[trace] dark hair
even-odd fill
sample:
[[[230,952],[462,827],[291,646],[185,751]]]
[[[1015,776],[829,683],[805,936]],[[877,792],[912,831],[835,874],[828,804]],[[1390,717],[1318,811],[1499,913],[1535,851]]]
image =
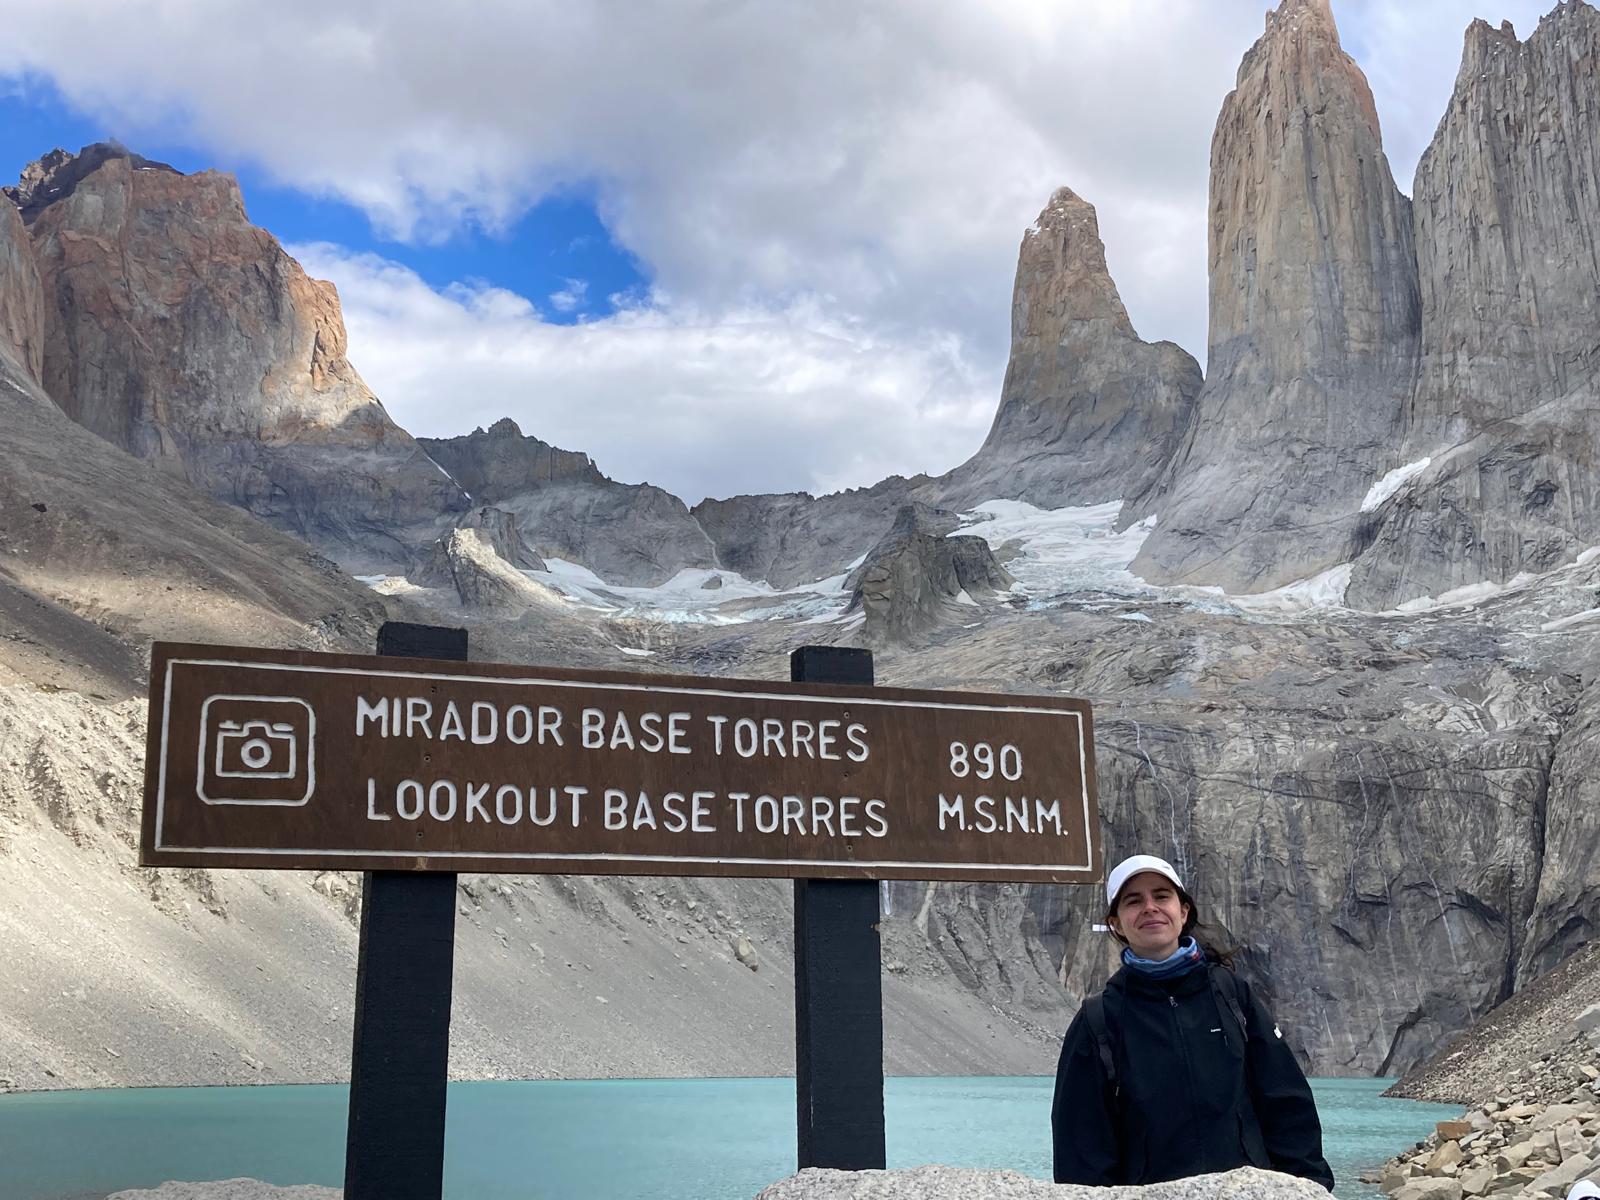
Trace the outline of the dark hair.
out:
[[[1192,936],[1208,961],[1232,969],[1240,949],[1221,927],[1205,923],[1199,919],[1198,909],[1191,895],[1181,885],[1173,884],[1180,901],[1188,908],[1188,914],[1179,936]],[[1124,946],[1128,945],[1127,940],[1109,922],[1116,912],[1116,897],[1108,906],[1105,916],[1106,927],[1113,937]]]

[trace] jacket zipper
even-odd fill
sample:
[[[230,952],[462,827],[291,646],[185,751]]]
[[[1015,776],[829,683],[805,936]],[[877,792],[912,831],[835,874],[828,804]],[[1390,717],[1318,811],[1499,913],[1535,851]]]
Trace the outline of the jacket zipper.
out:
[[[1188,1085],[1187,1095],[1191,1100],[1195,1094],[1195,1088],[1191,1062],[1186,1041],[1183,1036],[1178,1013],[1179,1005],[1175,996],[1169,993],[1168,997],[1174,1033],[1174,1038],[1177,1043],[1184,1066],[1185,1078]]]

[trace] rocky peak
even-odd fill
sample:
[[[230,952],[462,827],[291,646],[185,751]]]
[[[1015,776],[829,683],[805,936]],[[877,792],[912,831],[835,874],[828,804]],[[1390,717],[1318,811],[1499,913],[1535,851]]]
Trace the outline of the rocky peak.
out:
[[[1456,587],[1551,570],[1600,540],[1600,341],[1600,96],[1600,10],[1575,0],[1548,13],[1524,43],[1510,26],[1475,22],[1467,31],[1454,93],[1432,141],[1419,162],[1413,194],[1422,312],[1421,356],[1403,459],[1433,464],[1373,515],[1368,550],[1356,564],[1348,594],[1351,602],[1380,609]]]
[[[1413,189],[1423,318],[1422,367],[1414,401],[1411,441],[1421,454],[1473,436],[1496,421],[1527,411],[1589,379],[1600,365],[1594,334],[1600,311],[1600,91],[1596,84],[1600,50],[1600,10],[1575,0],[1548,13],[1525,43],[1507,22],[1497,30],[1480,20],[1468,27],[1452,100],[1419,164]]]
[[[86,146],[75,155],[58,147],[31,163],[22,171],[18,184],[1,189],[20,210],[25,222],[31,223],[35,216],[47,206],[70,195],[81,181],[111,159],[124,159],[136,170],[155,170],[181,175],[174,167],[133,153],[118,143],[102,142]]]
[[[1137,336],[1108,270],[1095,207],[1064,186],[1054,192],[1036,222],[1025,231],[1019,255],[1018,278],[1038,279],[1042,286],[1013,296],[1012,339],[1064,334],[1069,322],[1106,319],[1116,331],[1130,337]]]
[[[213,171],[184,175],[113,146],[94,146],[74,158],[51,156],[26,178],[20,195],[32,214],[29,231],[44,293],[43,383],[51,396],[74,420],[115,444],[310,541],[357,569],[385,569],[408,561],[417,543],[435,537],[440,519],[467,506],[467,498],[390,418],[346,358],[346,335],[336,291],[330,283],[311,279],[269,233],[248,224],[236,181]]]
[[[1420,316],[1409,204],[1395,186],[1383,153],[1375,105],[1361,70],[1341,49],[1329,6],[1319,0],[1284,0],[1241,65],[1236,89],[1223,102],[1212,144],[1210,204],[1210,336],[1208,373],[1188,439],[1174,463],[1158,525],[1133,568],[1152,581],[1219,584],[1231,590],[1262,590],[1308,576],[1352,557],[1358,508],[1371,483],[1393,462],[1415,367]]]
[[[479,427],[470,434],[447,439],[419,438],[431,458],[456,478],[478,502],[496,503],[513,496],[565,483],[603,484],[609,482],[586,453],[563,450],[523,432],[514,420],[505,416],[485,430]]]
[[[994,424],[977,456],[937,483],[942,501],[959,507],[991,499],[1022,499],[1044,507],[1136,499],[1145,496],[1177,446],[1202,380],[1198,364],[1176,344],[1140,341],[1109,272],[1094,206],[1064,186],[1056,191],[1021,241],[1013,297],[1011,355]]]
[[[1341,78],[1334,85],[1341,90],[1347,89],[1375,137],[1380,130],[1375,102],[1363,74],[1343,50],[1329,0],[1283,0],[1277,9],[1266,11],[1263,36],[1246,52],[1236,76],[1236,86],[1244,86],[1250,77],[1262,71],[1293,71],[1311,77],[1292,89],[1305,93],[1303,84],[1328,71]]]

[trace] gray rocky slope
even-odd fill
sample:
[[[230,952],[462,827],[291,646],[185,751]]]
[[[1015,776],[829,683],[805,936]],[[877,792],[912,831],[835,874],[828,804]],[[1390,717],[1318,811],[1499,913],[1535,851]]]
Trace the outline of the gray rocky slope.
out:
[[[511,419],[503,419],[487,429],[451,439],[420,439],[430,456],[463,485],[478,502],[497,505],[514,516],[540,554],[582,564],[612,583],[649,586],[663,582],[684,568],[718,566],[717,549],[680,499],[655,486],[617,483],[604,476],[586,455],[562,450],[523,433]]]
[[[1485,580],[1504,581],[1522,572],[1547,570],[1600,540],[1600,334],[1600,72],[1600,12],[1580,0],[1555,7],[1524,43],[1509,29],[1476,22],[1469,28],[1452,100],[1417,170],[1413,196],[1422,308],[1421,360],[1409,414],[1404,460],[1432,459],[1431,465],[1372,515],[1350,590],[1350,602],[1375,608]]]
[[[1413,617],[1330,610],[1294,617],[1252,616],[1183,591],[1138,600],[1072,592],[1030,605],[983,604],[970,622],[918,622],[878,646],[884,683],[1079,694],[1095,703],[1107,853],[1163,852],[1187,874],[1204,911],[1225,925],[1308,1066],[1324,1073],[1398,1070],[1573,953],[1600,921],[1592,760],[1595,656],[1590,637],[1600,566],[1581,561],[1472,607]],[[514,533],[539,548],[538,531],[482,512],[455,530],[464,495],[410,526],[383,494],[366,510],[336,485],[327,500],[344,529],[370,528],[431,564],[437,583],[374,599],[299,547],[262,580],[249,552],[211,542],[199,565],[173,554],[171,571],[204,579],[205,597],[171,608],[132,564],[196,534],[161,520],[166,507],[265,547],[287,544],[246,514],[195,503],[188,485],[95,441],[141,520],[126,522],[93,466],[51,462],[49,438],[92,440],[53,406],[95,425],[97,407],[60,395],[85,364],[49,367],[64,268],[82,269],[85,294],[106,285],[76,253],[66,217],[87,188],[216,188],[114,156],[70,171],[33,203],[32,246],[60,223],[60,243],[0,280],[8,369],[41,448],[13,476],[3,530],[31,575],[16,610],[40,601],[34,644],[0,642],[0,662],[24,685],[7,693],[4,854],[26,869],[0,873],[19,970],[0,978],[3,1057],[20,1085],[336,1077],[348,1035],[352,884],[346,877],[138,871],[129,865],[138,709],[113,705],[137,683],[145,638],[193,628],[236,639],[364,648],[377,617],[415,603],[468,626],[480,658],[621,666],[629,625],[519,586]],[[480,880],[464,891],[456,1072],[470,1075],[782,1070],[787,1060],[786,891],[781,885]],[[1376,161],[1334,143],[1377,151],[1357,72],[1330,39],[1325,5],[1286,0],[1243,71],[1218,141],[1257,154],[1266,110],[1244,101],[1287,80],[1328,103],[1271,117],[1295,122],[1325,188],[1353,170],[1351,213],[1281,183],[1249,186],[1224,154],[1217,176],[1242,182],[1223,224],[1241,235],[1275,212],[1251,286],[1305,307],[1299,326],[1236,312],[1235,373],[1264,384],[1212,399],[1273,398],[1285,363],[1337,433],[1342,381],[1391,378],[1376,332],[1351,343],[1371,353],[1346,377],[1320,320],[1371,333],[1408,310],[1385,308],[1389,251],[1362,252],[1341,224],[1363,207],[1382,229],[1397,214]],[[1091,889],[895,884],[884,932],[891,1070],[1044,1070],[1067,1013],[1109,968]],[[919,476],[832,498],[767,497],[700,505],[692,515],[724,567],[746,560],[772,581],[836,573],[877,544],[902,504],[938,502],[937,482]],[[795,643],[854,639],[854,625],[775,622],[654,629],[652,669],[781,678]],[[606,488],[585,468],[502,428],[503,473],[455,463],[514,511],[524,469],[543,490]],[[1091,222],[1040,222],[1062,240],[1061,263],[1098,289],[1079,348],[1129,364],[1172,357],[1127,346],[1084,245]],[[137,402],[101,430],[117,441],[146,396],[176,445],[197,413],[250,410],[266,392],[237,372],[217,394],[162,408],[165,387],[129,392]],[[1366,515],[1357,496],[1394,455],[1336,476],[1356,507],[1334,522],[1356,547],[1413,487]],[[152,340],[132,364],[89,327],[117,368],[194,391],[173,341]],[[916,543],[906,576],[919,589],[948,551],[940,527]],[[1202,393],[1174,469],[1156,485],[1178,497],[1208,410]],[[1334,220],[1322,260],[1289,237],[1309,206]],[[139,229],[141,287],[166,295],[155,234]],[[1228,562],[1248,563],[1283,532],[1245,522]],[[608,1005],[662,1014],[660,1031],[618,1033]],[[1186,374],[1179,362],[1148,395],[1178,407]],[[216,439],[251,461],[270,441],[247,430]],[[22,536],[59,505],[78,515],[65,532]],[[42,895],[73,933],[63,940],[34,915]],[[1281,479],[1280,464],[1235,460],[1243,478]],[[290,471],[308,448],[292,438],[269,443]],[[1312,539],[1287,578],[1323,562],[1326,543]],[[1020,279],[1051,293],[1025,241]],[[1325,310],[1328,263],[1351,285]],[[26,262],[11,219],[0,263]],[[1102,392],[1065,390],[1061,420]],[[50,684],[100,693],[111,705],[39,690]],[[334,309],[316,345],[343,346]],[[757,972],[738,961],[739,934],[757,950]],[[1030,421],[1051,407],[1011,391]],[[220,201],[216,219],[241,238],[234,210]],[[601,546],[607,525],[585,526],[584,546]],[[1156,413],[1147,437],[1168,437],[1172,421]],[[1083,423],[1116,452],[1115,429]],[[67,498],[34,509],[41,485]],[[1128,470],[1150,461],[1135,438]],[[1491,458],[1497,424],[1477,432]],[[1273,456],[1269,444],[1226,453]]]

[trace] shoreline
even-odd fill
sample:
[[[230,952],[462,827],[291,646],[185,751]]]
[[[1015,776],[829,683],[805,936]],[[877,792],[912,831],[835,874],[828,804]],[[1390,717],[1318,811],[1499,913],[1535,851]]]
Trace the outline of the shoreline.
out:
[[[203,1089],[244,1090],[274,1087],[349,1087],[348,1079],[338,1080],[265,1080],[207,1083],[157,1084],[118,1084],[93,1087],[11,1088],[0,1090],[0,1105],[9,1096],[28,1096],[146,1091],[170,1091]],[[752,1074],[680,1075],[532,1076],[505,1078],[449,1078],[447,1084],[488,1083],[714,1082],[729,1082],[747,1080],[794,1080],[794,1074]],[[1008,1074],[960,1072],[956,1073],[885,1073],[885,1081],[904,1079],[1050,1079],[1053,1074]],[[1307,1076],[1314,1080],[1399,1080],[1395,1077],[1352,1074]],[[1379,1097],[1419,1103],[1460,1104],[1462,1108],[1471,1107],[1472,1101],[1436,1100],[1390,1095],[1386,1092]]]

